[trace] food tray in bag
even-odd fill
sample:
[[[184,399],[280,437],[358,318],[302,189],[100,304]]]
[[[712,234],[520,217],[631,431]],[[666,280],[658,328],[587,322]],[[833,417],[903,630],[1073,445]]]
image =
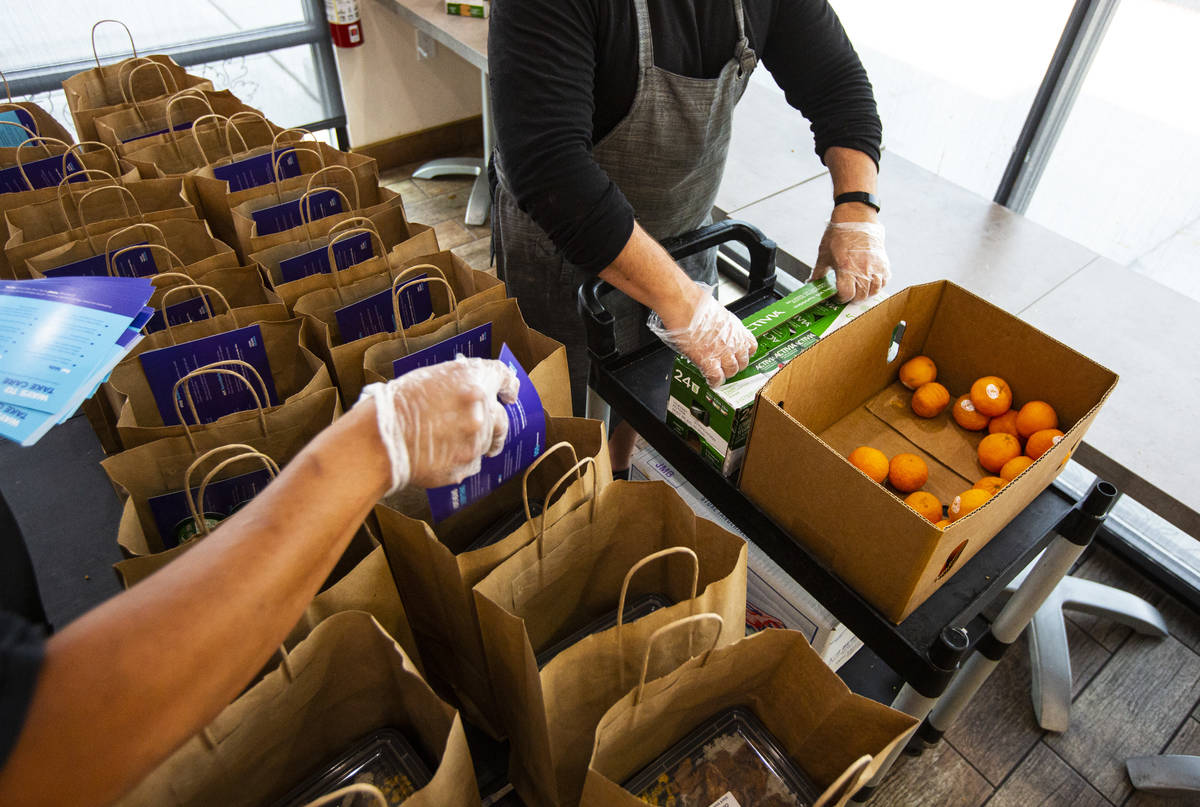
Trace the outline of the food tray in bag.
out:
[[[504,539],[521,527],[527,519],[523,505],[513,512],[497,519],[484,529],[480,534],[463,552],[469,552],[484,548]],[[543,504],[541,500],[529,499],[530,515],[535,518],[543,512]]]
[[[360,783],[373,784],[382,791],[390,807],[402,804],[408,797],[428,784],[433,775],[405,737],[397,729],[385,728],[372,733],[356,743],[323,771],[307,780],[279,803],[277,807],[301,807],[320,797],[352,784]],[[339,807],[374,807],[378,803],[366,795],[353,795],[338,803]]]
[[[537,654],[536,660],[539,670],[543,667],[556,655],[585,637],[613,627],[617,624],[617,609],[613,610],[597,618],[568,636]],[[627,623],[674,604],[666,596],[655,594],[647,594],[626,602],[624,620]]]
[[[810,807],[819,795],[817,787],[788,757],[784,750],[756,716],[746,708],[736,707],[722,712],[703,723],[624,784],[625,788],[647,804],[663,807],[705,807],[736,804],[742,807]]]

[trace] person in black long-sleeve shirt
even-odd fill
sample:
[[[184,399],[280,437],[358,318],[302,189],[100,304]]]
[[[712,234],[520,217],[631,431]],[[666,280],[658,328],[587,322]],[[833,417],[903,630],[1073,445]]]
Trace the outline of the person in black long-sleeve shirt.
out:
[[[597,274],[657,314],[655,332],[698,365],[714,385],[745,367],[754,338],[692,280],[715,281],[715,256],[710,254],[677,266],[656,242],[701,226],[711,210],[724,167],[733,108],[760,60],[793,105],[811,122],[817,153],[830,169],[835,195],[857,192],[858,200],[835,204],[815,272],[835,270],[841,299],[861,299],[881,288],[888,274],[875,198],[881,129],[870,82],[837,17],[825,0],[494,0],[489,35],[489,68],[497,137],[493,224],[499,269],[531,326],[567,344],[576,409],[582,407],[587,366],[583,332],[573,297],[580,282]],[[613,468],[627,468],[633,435],[613,432]],[[624,315],[626,329],[634,327],[643,309],[631,307]]]

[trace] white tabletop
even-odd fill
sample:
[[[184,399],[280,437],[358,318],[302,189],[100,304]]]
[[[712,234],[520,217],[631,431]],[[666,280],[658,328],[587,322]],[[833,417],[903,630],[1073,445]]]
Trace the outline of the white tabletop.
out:
[[[488,20],[448,15],[444,0],[375,0],[395,13],[418,30],[427,34],[444,46],[482,71],[487,72],[487,54]]]

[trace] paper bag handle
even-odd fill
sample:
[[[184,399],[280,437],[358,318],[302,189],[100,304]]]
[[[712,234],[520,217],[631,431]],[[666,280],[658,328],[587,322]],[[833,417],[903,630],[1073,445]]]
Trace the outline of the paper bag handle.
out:
[[[338,195],[348,208],[350,202],[344,192],[331,186],[319,186],[313,189],[310,182],[310,187],[305,190],[298,199],[299,210],[307,242],[312,243],[311,224],[313,220],[311,216],[311,199],[313,195],[325,191],[331,191]]]
[[[675,554],[684,554],[691,558],[693,565],[693,572],[689,600],[694,609],[695,599],[697,594],[699,575],[699,563],[697,555],[692,549],[682,546],[673,546],[652,553],[633,564],[625,576],[619,593],[615,636],[618,648],[618,658],[622,660],[619,675],[621,679],[621,689],[624,690],[624,653],[622,629],[624,624],[624,610],[629,584],[638,571],[650,563],[663,557]],[[690,656],[692,652],[692,643],[690,635],[688,651]]]
[[[570,452],[572,466],[577,469],[579,465],[579,459],[574,446],[569,441],[560,441],[547,449],[531,462],[522,475],[522,498],[526,522],[532,522],[533,518],[529,502],[528,490],[529,478],[536,468],[549,456],[557,451],[566,450]],[[576,471],[576,479],[582,479],[582,472]]]
[[[108,191],[116,192],[121,199],[126,217],[133,217],[129,207],[131,202],[139,220],[144,220],[144,216],[136,199],[130,189],[118,184],[113,185],[104,185],[84,192],[76,203],[76,208],[80,223],[80,227],[84,228],[90,223],[84,215],[84,205],[89,197]]]
[[[94,58],[98,69],[101,65],[96,48],[95,35],[96,29],[101,25],[107,23],[117,24],[123,28],[128,36],[134,58],[139,58],[131,31],[123,22],[113,19],[103,19],[96,22],[91,29],[91,40]]]
[[[132,231],[145,231],[148,237],[152,239],[155,234],[165,248],[166,242],[165,237],[160,228],[155,224],[148,222],[138,222],[115,231],[108,236],[105,242],[104,251],[106,255],[112,251],[112,246],[113,240]],[[112,276],[111,260],[106,259],[106,274]]]
[[[78,216],[78,203],[73,192],[70,187],[70,178],[82,175],[86,181],[95,174],[101,179],[111,180],[112,185],[119,185],[120,181],[111,174],[100,169],[84,169],[64,175],[56,188],[60,211],[68,227],[74,229],[74,225],[71,224],[71,218],[67,212],[64,197],[64,189],[70,198]],[[82,220],[79,226],[82,227]]]
[[[302,151],[314,154],[323,168],[324,166],[324,158],[317,149],[296,145],[299,141],[293,141],[289,148],[276,155],[276,148],[274,140],[269,154],[273,155],[272,164],[274,181],[273,186],[277,202],[282,203],[283,198],[281,184],[282,180],[279,175],[278,169],[281,162],[289,153],[297,154]]]
[[[446,287],[451,308],[456,320],[456,333],[461,333],[461,322],[458,310],[456,297],[450,283],[442,276],[410,279],[400,284],[400,277],[393,281],[391,298],[394,318],[394,325],[397,333],[402,335],[407,353],[407,338],[404,332],[405,328],[400,315],[399,304],[400,296],[406,288],[428,282],[441,284]],[[421,268],[420,264],[409,269]]]
[[[213,449],[195,460],[189,466],[185,479],[185,490],[196,531],[195,539],[209,535],[209,529],[203,514],[204,496],[213,477],[226,467],[236,462],[252,459],[260,461],[266,468],[270,477],[274,479],[279,474],[279,466],[267,455],[249,446],[242,444],[230,444]],[[222,460],[206,474],[199,485],[197,496],[193,499],[191,492],[191,474],[199,463],[213,455],[231,449],[248,449],[244,452]]]
[[[109,276],[113,276],[114,265],[116,261],[122,254],[138,249],[150,249],[153,256],[155,249],[167,253],[169,267],[178,267],[180,271],[186,274],[185,266],[180,258],[170,249],[162,244],[149,243],[144,245],[134,245],[121,248],[106,259],[106,268]]]
[[[278,145],[279,139],[285,135],[292,134],[299,134],[298,138],[289,142],[293,144],[304,141],[307,136],[313,138],[312,142],[316,143],[315,137],[311,131],[302,127],[294,127],[282,130],[273,136],[271,146],[273,152]]]
[[[125,72],[141,66],[154,63],[151,58],[136,55],[121,61],[117,65],[117,78],[118,88],[121,92],[123,103],[130,103],[129,94],[125,85],[126,79]]]
[[[220,128],[220,122],[229,120],[224,116],[214,112],[210,112],[197,117],[190,128],[190,135],[197,147],[200,158],[200,165],[211,165],[221,161],[226,158],[220,156],[214,161],[208,155],[202,142],[199,131],[202,122],[213,121],[217,136],[217,145],[220,146],[220,137],[223,132]],[[186,136],[181,133],[168,131],[168,142],[172,143],[177,154],[183,159],[183,155],[178,143]],[[232,151],[228,144],[228,137],[226,133],[226,145],[228,151]]]
[[[589,498],[589,511],[588,524],[594,522],[596,503],[598,496],[598,482],[599,476],[595,460],[591,457],[586,457],[580,460],[551,486],[547,493],[539,527],[534,538],[539,561],[543,559],[544,551],[543,535],[547,528],[546,521],[550,503],[560,487],[569,480],[571,476],[575,475],[577,479],[582,476],[579,469],[590,463],[593,474],[593,487],[592,494]]]
[[[164,114],[167,127],[168,138],[175,133],[173,114],[175,105],[181,101],[194,100],[202,104],[207,114],[215,114],[210,102],[203,92],[194,88],[189,88],[172,94],[165,105]]]
[[[145,116],[141,108],[139,100],[134,93],[133,81],[136,74],[147,68],[154,68],[162,83],[163,91],[162,95],[169,95],[178,91],[178,86],[164,65],[154,61],[147,60],[146,62],[139,64],[131,69],[127,77],[128,87],[128,93],[126,99],[133,107],[139,118],[144,122]],[[158,96],[149,96],[153,98]]]
[[[121,175],[121,169],[118,157],[113,149],[105,143],[98,141],[81,141],[74,144],[70,144],[63,155],[63,166],[64,178],[68,175],[67,162],[68,156],[74,153],[78,155],[82,165],[84,153],[82,150],[85,146],[95,147],[106,152],[113,165],[113,170],[112,175],[115,177]]]
[[[843,807],[853,795],[857,793],[868,781],[868,769],[873,759],[872,755],[865,755],[860,757],[843,771],[834,782],[830,784],[814,803],[812,807]]]
[[[14,154],[16,165],[22,177],[30,190],[34,189],[31,181],[25,171],[22,159],[22,150],[31,144],[39,146],[45,151],[47,156],[53,156],[48,145],[53,144],[61,145],[64,149],[64,155],[68,145],[64,141],[54,138],[41,136],[39,135],[27,139],[17,146]],[[22,126],[26,131],[30,131]]]
[[[318,798],[299,807],[319,807],[336,802],[345,796],[353,794],[368,796],[381,807],[388,807],[389,803],[381,790],[372,784],[364,783],[354,783]]]
[[[361,196],[357,182],[353,172],[347,166],[335,164],[327,165],[322,164],[321,168],[311,174],[307,182],[306,191],[311,192],[316,189],[325,188],[336,190],[333,186],[326,184],[321,184],[314,187],[314,182],[320,177],[328,172],[337,171],[345,172],[349,176],[354,195],[354,206],[345,212],[350,212],[359,210],[361,206]],[[346,199],[344,193],[342,199]],[[311,209],[309,215],[311,221]]]
[[[8,126],[18,128],[24,131],[28,136],[24,142],[39,139],[38,133],[21,123],[13,121],[2,120],[0,125]],[[12,107],[21,108],[14,104],[5,104],[0,106],[7,107]]]
[[[192,477],[195,471],[207,460],[220,454],[232,451],[239,451],[243,453],[256,453],[258,449],[246,444],[224,444],[210,449],[201,454],[197,454],[185,470],[183,480],[185,494],[187,498],[190,513],[195,517],[197,513],[197,507],[190,491],[193,486]]]
[[[378,234],[378,230],[374,222],[368,217],[360,215],[354,215],[332,225],[326,233],[326,237],[331,237],[334,233],[339,231],[344,228],[365,229],[371,230]]]
[[[646,677],[648,673],[650,657],[655,644],[659,637],[672,630],[685,625],[691,625],[703,621],[716,621],[718,628],[713,639],[713,645],[705,652],[701,665],[706,664],[709,656],[716,647],[724,624],[722,617],[714,613],[700,613],[681,618],[659,628],[650,635],[644,652],[640,676],[633,703],[634,707],[640,706],[643,697]]]
[[[13,103],[13,99],[10,86],[6,76],[2,70],[0,70],[0,78],[3,82],[8,100],[9,104]]]
[[[194,453],[196,446],[186,419],[183,415],[180,405],[179,387],[183,385],[184,394],[194,421],[199,425],[199,418],[187,382],[202,375],[211,374],[233,376],[240,380],[250,391],[255,401],[263,436],[267,436],[268,431],[263,402],[269,402],[270,398],[264,381],[256,368],[244,361],[235,359],[228,359],[208,364],[191,371],[174,383],[172,390],[172,397],[176,413]],[[261,397],[249,379],[240,373],[230,370],[228,366],[242,367],[249,371],[260,386],[262,393]]]
[[[264,116],[257,112],[246,110],[239,110],[226,118],[225,132],[226,142],[232,158],[234,152],[230,135],[231,130],[237,134],[242,145],[242,153],[249,150],[248,144],[237,124],[238,120],[246,119],[252,122],[260,122],[271,136],[271,125]]]

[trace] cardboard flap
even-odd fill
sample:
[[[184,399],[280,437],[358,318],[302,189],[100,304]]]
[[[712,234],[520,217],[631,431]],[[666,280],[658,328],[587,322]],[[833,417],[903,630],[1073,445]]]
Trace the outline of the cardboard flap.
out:
[[[912,446],[899,448],[894,452],[877,443],[859,443],[877,447],[890,457],[901,451],[911,451],[914,446],[930,466],[930,484],[925,487],[946,502],[979,479],[988,474],[978,463],[978,445],[987,432],[971,432],[959,427],[950,414],[950,407],[934,418],[915,418],[911,409],[912,392],[897,382],[883,390],[868,402],[865,408],[885,424],[911,442]],[[958,486],[943,492],[936,483],[941,481]],[[957,476],[953,479],[947,479],[939,471],[950,470]],[[934,461],[941,467],[935,470],[933,466]]]

